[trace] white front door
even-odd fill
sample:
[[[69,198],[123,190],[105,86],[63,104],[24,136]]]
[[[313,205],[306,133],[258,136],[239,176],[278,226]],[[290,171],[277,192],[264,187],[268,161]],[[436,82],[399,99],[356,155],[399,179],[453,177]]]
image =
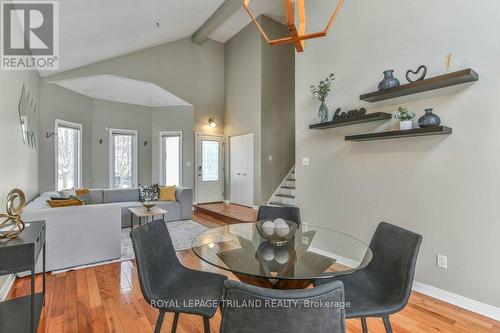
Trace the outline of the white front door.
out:
[[[223,137],[221,136],[200,134],[198,132],[196,135],[196,202],[199,204],[203,203],[222,202],[223,200],[224,184],[223,163]]]

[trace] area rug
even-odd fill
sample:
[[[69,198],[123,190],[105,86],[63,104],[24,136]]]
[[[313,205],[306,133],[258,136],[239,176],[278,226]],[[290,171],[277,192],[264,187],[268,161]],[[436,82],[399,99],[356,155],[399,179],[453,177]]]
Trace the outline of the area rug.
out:
[[[180,251],[190,249],[194,238],[208,229],[204,226],[192,220],[182,220],[184,221],[166,222],[174,247],[175,251]],[[135,258],[132,243],[130,237],[130,229],[122,229],[121,238],[121,257],[120,261],[130,260]]]
[[[208,228],[192,220],[182,220],[180,221],[166,222],[174,247],[175,251],[179,251],[186,250],[191,248],[191,244],[194,238],[208,229]],[[57,274],[69,271],[82,269],[113,263],[135,259],[133,248],[130,236],[130,228],[121,229],[121,259],[97,263],[88,265],[84,265],[62,270],[54,271],[51,274]]]

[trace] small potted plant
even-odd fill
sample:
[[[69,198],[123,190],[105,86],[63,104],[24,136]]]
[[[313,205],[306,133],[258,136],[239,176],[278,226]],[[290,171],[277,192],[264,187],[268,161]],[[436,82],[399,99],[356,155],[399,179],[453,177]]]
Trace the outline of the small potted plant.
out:
[[[325,101],[330,91],[331,84],[334,79],[334,75],[332,72],[328,77],[321,81],[319,83],[317,86],[313,85],[310,86],[311,92],[321,103],[318,114],[321,122],[325,122],[328,121],[329,110],[325,103]]]
[[[400,120],[400,129],[403,130],[408,130],[412,129],[413,122],[412,121],[415,117],[415,113],[408,111],[408,109],[407,108],[399,107],[398,112],[395,113],[394,116],[396,119]]]

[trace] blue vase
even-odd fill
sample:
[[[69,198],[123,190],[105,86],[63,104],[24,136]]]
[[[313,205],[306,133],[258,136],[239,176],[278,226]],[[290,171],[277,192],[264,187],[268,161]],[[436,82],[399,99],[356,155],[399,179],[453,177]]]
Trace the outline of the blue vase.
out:
[[[441,122],[441,120],[438,116],[431,112],[434,110],[430,108],[425,110],[425,115],[421,117],[418,121],[419,127],[423,128],[430,127],[435,127],[440,126]]]
[[[379,91],[395,87],[400,85],[400,81],[394,77],[394,70],[387,70],[383,72],[384,74],[384,79],[379,83],[378,88]]]
[[[318,112],[318,117],[320,118],[320,122],[327,122],[329,117],[329,110],[324,101],[322,101]]]

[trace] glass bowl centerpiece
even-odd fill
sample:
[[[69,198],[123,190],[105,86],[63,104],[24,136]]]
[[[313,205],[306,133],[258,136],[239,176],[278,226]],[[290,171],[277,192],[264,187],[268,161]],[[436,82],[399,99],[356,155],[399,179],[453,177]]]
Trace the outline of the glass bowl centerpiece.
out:
[[[273,221],[269,220],[260,221],[256,223],[256,228],[260,236],[268,242],[275,245],[279,246],[284,245],[294,236],[298,226],[296,223],[279,218]]]

